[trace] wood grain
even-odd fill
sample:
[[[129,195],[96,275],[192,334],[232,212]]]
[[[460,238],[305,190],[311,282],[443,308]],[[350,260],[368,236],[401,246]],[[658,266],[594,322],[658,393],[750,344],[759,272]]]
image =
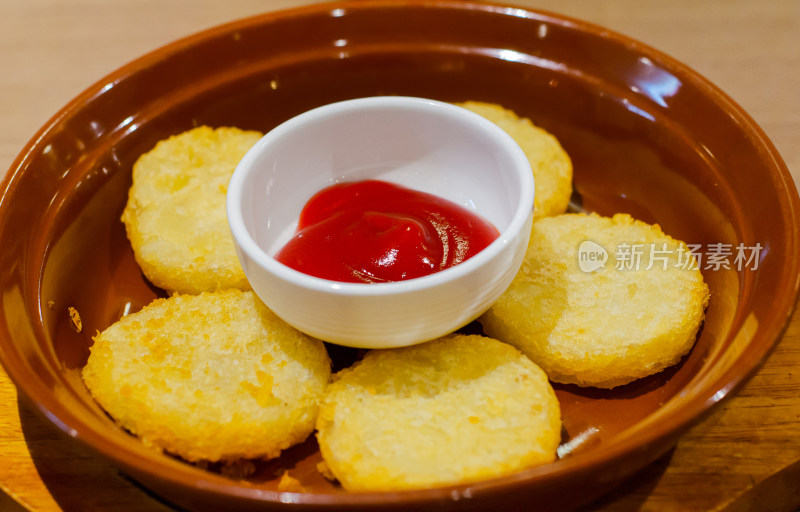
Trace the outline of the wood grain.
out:
[[[120,0],[113,2],[105,0],[1,0],[0,5],[0,172],[7,169],[25,143],[50,116],[86,87],[120,65],[173,40],[205,28],[252,14],[308,3],[302,0]],[[800,316],[796,313],[783,339],[761,370],[733,397],[685,434],[674,449],[587,510],[619,511],[650,510],[793,511],[800,506]],[[634,37],[686,63],[723,89],[759,123],[784,157],[796,182],[800,182],[800,97],[795,89],[800,80],[800,52],[795,38],[800,31],[800,2],[789,0],[754,2],[747,0],[677,1],[637,0],[575,0],[571,2],[516,0],[516,4],[545,9],[590,21]],[[86,448],[62,434],[21,399],[4,372],[0,371],[0,482],[0,510],[81,511],[119,509],[163,512],[171,509]]]

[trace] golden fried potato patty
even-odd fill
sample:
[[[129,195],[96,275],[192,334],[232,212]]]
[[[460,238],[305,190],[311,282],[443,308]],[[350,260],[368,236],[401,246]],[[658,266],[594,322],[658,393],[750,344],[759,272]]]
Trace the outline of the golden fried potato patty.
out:
[[[493,122],[509,134],[519,145],[527,156],[534,175],[535,186],[534,209],[534,219],[560,214],[566,211],[572,191],[572,162],[556,138],[545,130],[534,125],[529,119],[519,117],[513,112],[497,104],[469,101],[458,105],[478,114]]]
[[[456,334],[413,347],[369,351],[361,362],[336,374],[325,396],[317,423],[320,450],[329,469],[348,491],[386,491],[420,488],[467,482],[508,474],[530,466],[554,460],[561,430],[559,404],[544,372],[513,347],[490,338]]]
[[[142,155],[133,166],[133,182],[122,218],[137,261],[145,276],[155,285],[171,292],[196,294],[201,292],[232,288],[247,290],[249,285],[237,257],[227,221],[225,203],[228,183],[238,162],[261,136],[260,132],[226,128],[214,129],[202,126],[161,141],[150,151]]]
[[[166,299],[158,299],[138,312],[124,317],[95,337],[83,378],[92,395],[117,423],[149,444],[180,456],[189,461],[231,461],[242,458],[274,458],[284,449],[305,439],[313,430],[321,398],[330,377],[330,360],[322,343],[295,330],[268,310],[252,292],[230,290],[196,295],[176,295]]]
[[[649,225],[622,213],[609,218],[596,215],[568,214],[536,221],[522,267],[508,289],[480,320],[487,334],[517,347],[543,369],[553,382],[610,388],[656,373],[678,362],[692,348],[709,299],[709,291],[686,244],[664,234],[658,225]]]

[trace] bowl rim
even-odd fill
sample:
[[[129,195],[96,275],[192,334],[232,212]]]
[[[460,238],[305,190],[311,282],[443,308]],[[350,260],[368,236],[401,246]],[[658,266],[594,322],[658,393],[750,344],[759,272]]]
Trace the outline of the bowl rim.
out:
[[[399,503],[410,504],[440,500],[451,501],[474,496],[476,492],[501,492],[529,484],[537,476],[550,483],[570,473],[592,472],[603,460],[617,460],[641,447],[673,439],[739,388],[755,373],[775,347],[793,315],[800,289],[800,259],[795,258],[793,266],[786,269],[786,275],[795,281],[775,298],[774,309],[786,311],[781,318],[763,327],[759,338],[766,341],[757,346],[746,372],[734,372],[731,368],[714,379],[714,385],[684,402],[680,408],[687,414],[669,416],[655,428],[636,433],[642,441],[635,446],[613,441],[573,458],[562,459],[553,464],[531,468],[512,475],[463,485],[411,491],[383,493],[298,493],[245,488],[228,479],[161,456],[131,444],[117,442],[95,430],[52,396],[47,386],[23,368],[21,355],[0,344],[0,361],[17,387],[46,418],[69,436],[78,439],[109,459],[133,472],[145,473],[179,486],[263,502],[332,505],[374,506]],[[700,74],[678,61],[632,38],[589,22],[539,9],[471,0],[376,0],[367,3],[356,0],[344,0],[303,6],[265,13],[233,21],[200,31],[149,52],[106,75],[66,104],[43,125],[23,148],[0,183],[0,221],[4,216],[9,198],[13,193],[27,161],[50,131],[77,108],[103,92],[104,88],[172,55],[186,50],[200,42],[243,28],[316,14],[336,9],[363,10],[411,6],[463,10],[521,17],[579,30],[601,39],[610,40],[650,59],[677,73],[702,89],[736,118],[768,155],[773,177],[784,190],[786,217],[794,227],[787,235],[787,246],[800,253],[800,199],[788,169],[773,144],[754,120],[732,99]],[[8,332],[8,326],[0,322],[3,331]]]
[[[286,284],[314,293],[371,298],[409,294],[430,290],[465,277],[483,267],[508,248],[517,237],[527,235],[523,230],[534,206],[534,179],[529,161],[520,147],[505,131],[481,116],[466,109],[440,101],[428,98],[405,96],[372,96],[341,101],[321,106],[300,114],[282,123],[263,136],[245,155],[237,166],[230,181],[226,204],[228,220],[235,243],[259,268]],[[467,121],[489,135],[506,152],[514,164],[513,175],[517,180],[517,206],[511,219],[495,240],[478,253],[457,265],[428,275],[401,281],[373,283],[356,283],[335,281],[305,274],[279,262],[256,242],[244,220],[242,198],[257,171],[254,164],[265,149],[302,128],[306,124],[355,111],[365,111],[373,108],[382,109],[397,109],[434,112],[437,116],[452,118],[458,117]],[[350,182],[346,179],[335,183]]]

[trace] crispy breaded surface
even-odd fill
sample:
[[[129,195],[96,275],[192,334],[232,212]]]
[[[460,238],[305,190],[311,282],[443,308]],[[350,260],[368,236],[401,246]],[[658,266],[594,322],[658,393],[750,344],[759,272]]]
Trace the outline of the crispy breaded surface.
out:
[[[572,164],[569,157],[555,137],[543,129],[536,126],[528,119],[519,117],[513,112],[499,105],[481,102],[469,101],[458,105],[489,119],[509,134],[520,146],[528,158],[534,175],[535,186],[534,209],[534,219],[561,214],[566,211],[572,191]]]
[[[196,295],[176,295],[166,299],[158,299],[138,312],[124,317],[95,337],[83,378],[92,395],[117,423],[139,437],[147,444],[180,456],[189,461],[229,461],[243,458],[276,457],[284,449],[305,439],[313,430],[321,398],[330,377],[330,360],[322,343],[306,336],[283,322],[264,306],[252,292],[230,290]]]
[[[320,450],[329,469],[348,491],[386,491],[420,488],[467,482],[509,474],[524,468],[554,460],[561,432],[559,404],[544,372],[513,347],[492,339],[475,335],[452,335],[420,345],[397,349],[369,351],[363,360],[335,375],[324,399],[317,423]]]
[[[214,129],[202,126],[161,141],[150,151],[142,155],[133,166],[133,182],[122,218],[137,261],[146,277],[155,285],[171,292],[196,293],[230,288],[249,289],[249,285],[239,263],[227,222],[225,203],[228,183],[237,163],[261,136],[260,132],[226,128]]]
[[[517,347],[542,368],[554,382],[610,388],[656,373],[677,363],[692,348],[709,299],[709,292],[699,270],[683,267],[697,267],[685,244],[664,234],[658,225],[649,225],[622,213],[610,218],[596,215],[569,214],[540,220],[534,223],[531,240],[521,269],[509,288],[480,320],[486,333]],[[579,247],[586,239],[608,251],[606,264],[592,272],[583,272],[579,265]],[[641,253],[637,268],[634,253]]]

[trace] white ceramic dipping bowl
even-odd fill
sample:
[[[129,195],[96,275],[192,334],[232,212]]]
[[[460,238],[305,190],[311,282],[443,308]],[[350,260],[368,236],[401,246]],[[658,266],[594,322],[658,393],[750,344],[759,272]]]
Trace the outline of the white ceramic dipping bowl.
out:
[[[386,348],[409,345],[437,338],[468,324],[486,310],[505,290],[520,267],[530,235],[534,193],[533,174],[525,154],[507,133],[481,116],[447,103],[419,98],[391,96],[350,100],[323,106],[294,117],[267,133],[243,158],[233,174],[227,194],[227,215],[241,263],[253,290],[272,311],[299,330],[326,341],[359,348]],[[499,238],[467,261],[431,275],[403,281],[371,284],[337,282],[304,274],[280,263],[272,257],[294,234],[301,209],[316,192],[332,184],[366,179],[379,179],[443,197],[483,216],[501,232]]]

